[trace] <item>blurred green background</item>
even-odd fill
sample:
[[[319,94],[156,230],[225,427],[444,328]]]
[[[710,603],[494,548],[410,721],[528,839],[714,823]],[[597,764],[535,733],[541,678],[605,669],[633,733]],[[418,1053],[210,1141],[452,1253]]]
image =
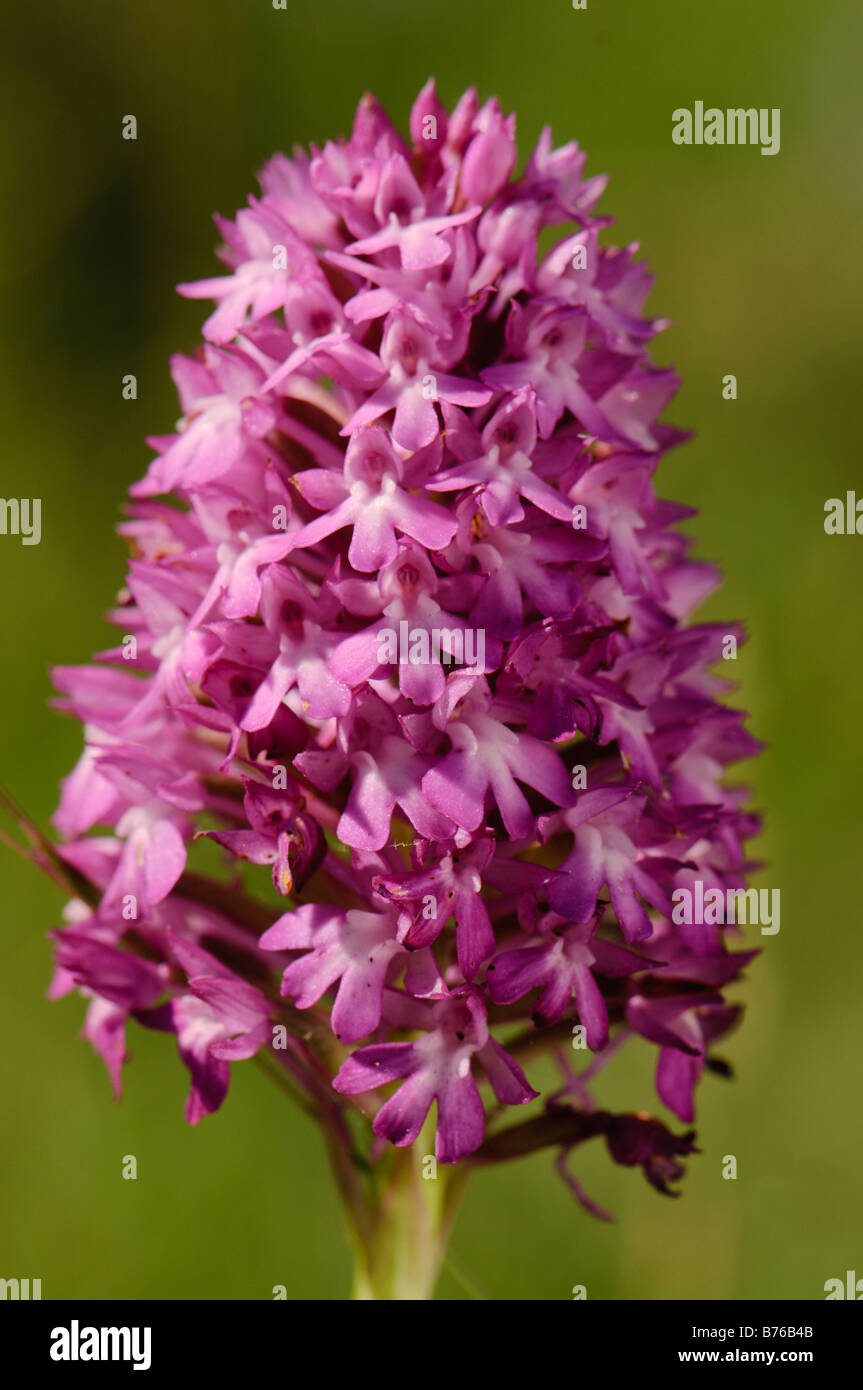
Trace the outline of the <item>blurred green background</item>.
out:
[[[542,1157],[475,1178],[453,1238],[453,1261],[487,1298],[564,1299],[581,1283],[591,1298],[823,1298],[824,1280],[863,1268],[860,1175],[860,1001],[863,978],[860,806],[863,539],[824,535],[824,500],[860,487],[861,161],[860,6],[737,0],[706,8],[685,0],[592,0],[579,12],[566,0],[435,0],[435,4],[333,0],[275,11],[270,0],[156,0],[121,7],[101,0],[56,0],[52,6],[8,10],[0,82],[3,115],[0,280],[5,311],[0,374],[4,432],[0,495],[43,497],[43,540],[37,548],[0,536],[3,665],[0,778],[45,826],[82,742],[79,727],[47,709],[49,663],[81,662],[109,639],[101,616],[122,581],[124,549],[112,531],[126,487],[146,469],[145,434],[170,431],[178,413],[166,358],[196,345],[205,307],[175,297],[174,283],[217,273],[212,211],[232,214],[254,187],[253,173],[274,150],[346,133],[361,92],[372,88],[404,129],[413,95],[432,72],[448,105],[471,83],[517,112],[523,159],[544,123],[588,150],[588,172],[613,175],[600,210],[616,214],[615,242],[638,239],[658,278],[650,308],[674,319],[654,355],[675,363],[685,382],[670,417],[698,434],[663,465],[660,492],[698,506],[698,553],[722,562],[728,582],[705,616],[745,619],[750,635],[733,671],[754,731],[770,745],[751,773],[756,803],[766,809],[761,884],[782,888],[782,926],[737,994],[748,1003],[744,1025],[723,1048],[738,1074],[732,1083],[707,1075],[700,1090],[699,1144],[678,1202],[656,1195],[635,1171],[615,1169],[601,1147],[585,1147],[577,1169],[587,1189],[619,1218],[603,1226],[580,1211]],[[78,1037],[81,1002],[48,1003],[49,929],[59,922],[60,892],[0,849],[4,927],[0,992],[0,1276],[42,1277],[44,1297],[268,1298],[277,1283],[293,1298],[344,1298],[351,1262],[318,1136],[251,1066],[236,1066],[227,1106],[193,1131],[181,1119],[187,1078],[169,1038],[133,1032],[124,1101],[114,1106],[101,1063]],[[754,147],[675,147],[671,111],[702,98],[706,105],[781,107],[781,153],[768,159]],[[652,1108],[653,1049],[642,1046],[612,1063],[602,1096],[614,1105]],[[438,1297],[466,1297],[452,1271],[444,1272]],[[121,1180],[122,1155],[138,1156],[138,1181]],[[121,399],[123,374],[138,375],[138,401]],[[122,116],[138,117],[138,142],[121,140]],[[721,1179],[722,1155],[737,1155],[738,1181]],[[723,401],[721,378],[736,373],[740,398]]]

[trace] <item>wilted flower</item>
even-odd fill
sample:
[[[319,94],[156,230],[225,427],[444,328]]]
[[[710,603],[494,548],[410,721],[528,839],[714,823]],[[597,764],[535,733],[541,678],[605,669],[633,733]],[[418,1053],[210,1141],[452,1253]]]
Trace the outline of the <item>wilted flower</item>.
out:
[[[356,1105],[375,1129],[366,1159],[414,1142],[434,1107],[439,1161],[477,1163],[551,1144],[563,1150],[601,1133],[615,1162],[639,1166],[662,1192],[693,1144],[650,1117],[601,1111],[588,1088],[619,1040],[638,1035],[657,1051],[659,1097],[686,1124],[693,1118],[693,1089],[715,1043],[737,1018],[721,993],[752,955],[729,952],[726,929],[671,924],[671,892],[697,875],[722,888],[743,884],[745,840],[758,826],[723,772],[758,746],[720,699],[728,685],[709,673],[729,629],[689,619],[719,575],[693,559],[675,525],[690,509],[656,499],[653,478],[662,454],[685,437],[658,419],[679,384],[673,370],[649,364],[648,342],[665,325],[641,312],[652,281],[631,247],[600,247],[602,179],[587,179],[577,144],[553,150],[548,130],[516,179],[514,120],[469,90],[448,117],[431,83],[417,97],[406,143],[370,96],[361,102],[350,139],[267,164],[261,193],[232,221],[219,218],[227,275],[180,287],[183,295],[217,301],[196,356],[172,360],[184,415],[174,435],[152,439],[156,455],[121,528],[134,553],[114,615],[124,642],[89,666],[56,671],[63,707],[85,722],[86,752],[66,783],[58,818],[64,863],[92,890],[87,911],[78,896],[58,937],[56,994],[77,986],[91,1000],[85,1030],[118,1087],[126,1019],[172,1031],[192,1078],[191,1123],[222,1103],[231,1061],[256,1053],[308,1096],[351,1163],[338,1115]],[[551,1051],[562,1072],[560,1088],[540,1099],[521,1067]],[[234,878],[204,870],[202,837],[225,850]],[[530,1119],[502,1129],[508,1109],[535,1102]],[[480,632],[483,660],[465,660],[465,635]],[[405,630],[410,645],[388,648],[381,635]],[[597,1055],[586,1070],[575,1069],[581,1045]],[[553,244],[544,233],[574,224]]]

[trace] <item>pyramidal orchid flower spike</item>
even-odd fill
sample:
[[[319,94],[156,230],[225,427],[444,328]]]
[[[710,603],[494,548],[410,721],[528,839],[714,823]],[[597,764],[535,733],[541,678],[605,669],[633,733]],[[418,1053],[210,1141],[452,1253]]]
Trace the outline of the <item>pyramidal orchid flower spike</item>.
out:
[[[710,672],[732,627],[693,622],[692,611],[719,582],[715,569],[692,560],[676,524],[692,510],[656,498],[653,478],[662,455],[685,437],[658,419],[679,385],[673,369],[652,366],[646,350],[664,323],[641,312],[652,281],[632,246],[600,247],[602,178],[584,178],[584,153],[544,134],[518,177],[514,118],[469,90],[448,115],[430,82],[415,101],[406,142],[370,96],[361,101],[350,138],[267,163],[260,196],[220,227],[225,275],[180,286],[181,295],[214,301],[196,354],[171,361],[183,415],[175,433],[149,440],[156,454],[120,525],[133,554],[112,616],[123,637],[91,665],[54,671],[60,706],[84,723],[85,753],[63,786],[54,859],[75,889],[56,943],[55,997],[77,989],[87,1000],[84,1035],[102,1057],[118,1096],[130,1023],[173,1034],[190,1082],[185,1118],[194,1125],[224,1103],[232,1064],[255,1057],[321,1124],[358,1254],[358,1297],[429,1298],[465,1176],[485,1165],[550,1147],[577,1197],[596,1212],[571,1170],[579,1144],[600,1136],[613,1162],[640,1168],[654,1188],[669,1194],[694,1146],[695,1090],[704,1069],[729,1070],[712,1051],[740,1013],[722,994],[756,953],[739,949],[734,926],[676,923],[672,894],[698,880],[723,890],[745,885],[745,842],[758,828],[741,789],[724,784],[726,766],[757,751],[740,713],[721,702],[729,684]],[[610,1112],[595,1095],[602,1067],[626,1040],[656,1056],[656,1100],[670,1115]]]

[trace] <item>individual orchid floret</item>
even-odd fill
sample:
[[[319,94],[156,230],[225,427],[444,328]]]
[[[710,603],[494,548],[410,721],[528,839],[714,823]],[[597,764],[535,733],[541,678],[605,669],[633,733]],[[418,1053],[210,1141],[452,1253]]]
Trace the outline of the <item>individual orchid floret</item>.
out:
[[[584,1030],[588,1047],[595,1052],[601,1051],[608,1041],[608,1012],[594,973],[610,979],[635,973],[645,967],[644,957],[598,935],[595,920],[581,924],[569,923],[552,912],[543,922],[543,941],[499,954],[488,967],[491,999],[498,1004],[511,1004],[536,989],[541,991],[534,1007],[536,1018],[549,1023],[558,1022],[569,1011],[573,998]]]
[[[331,1017],[336,1038],[355,1043],[376,1029],[380,1021],[384,988],[390,966],[403,952],[398,936],[396,915],[392,910],[380,912],[347,911],[324,904],[306,904],[280,917],[261,939],[262,948],[272,950],[304,950],[305,954],[286,968],[282,978],[282,993],[292,998],[299,1008],[309,1008],[339,981]]]
[[[243,808],[249,827],[220,831],[202,831],[198,833],[212,839],[232,853],[254,864],[272,865],[273,883],[276,890],[282,897],[299,890],[317,867],[325,851],[325,839],[316,820],[303,811],[303,799],[297,788],[275,789],[243,776]]]
[[[433,1100],[438,1104],[436,1155],[440,1162],[451,1163],[472,1152],[480,1143],[484,1126],[484,1107],[471,1065],[474,1055],[484,1069],[497,1100],[504,1105],[526,1104],[536,1096],[517,1064],[489,1034],[485,1009],[480,997],[471,991],[427,1005],[429,1028],[418,1042],[385,1043],[360,1049],[342,1066],[333,1084],[343,1094],[353,1094],[397,1080],[403,1084],[378,1112],[374,1122],[375,1132],[398,1146],[410,1144],[417,1138]]]
[[[512,729],[505,722],[505,711],[495,709],[489,689],[477,685],[465,696],[445,727],[452,749],[423,776],[423,791],[433,806],[451,816],[462,829],[475,832],[483,822],[487,800],[493,797],[507,832],[514,839],[530,838],[535,828],[535,817],[520,782],[537,790],[555,804],[564,805],[573,799],[570,780],[558,755],[531,736]]]
[[[334,532],[349,526],[353,529],[347,560],[360,572],[372,572],[393,561],[398,553],[397,538],[399,531],[432,551],[444,549],[456,531],[456,522],[442,507],[423,497],[418,497],[402,489],[402,463],[388,436],[380,427],[370,426],[352,435],[345,454],[344,477],[308,470],[296,479],[298,490],[310,505],[330,509],[291,536],[292,547],[311,547]]]

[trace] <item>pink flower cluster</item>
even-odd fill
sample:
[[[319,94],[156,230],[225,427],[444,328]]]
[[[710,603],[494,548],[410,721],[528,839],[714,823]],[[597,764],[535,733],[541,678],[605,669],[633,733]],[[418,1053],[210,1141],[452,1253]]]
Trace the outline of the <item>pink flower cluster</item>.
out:
[[[662,453],[684,436],[657,420],[678,386],[674,371],[651,366],[646,347],[663,324],[641,313],[651,282],[635,251],[599,246],[601,177],[588,179],[576,144],[554,149],[547,130],[517,178],[514,118],[468,91],[448,115],[430,82],[413,106],[407,143],[370,97],[361,102],[350,139],[271,160],[261,174],[262,195],[220,226],[227,275],[179,287],[185,296],[215,300],[197,355],[171,361],[184,415],[175,433],[149,441],[157,452],[120,528],[133,553],[114,614],[123,641],[87,666],[54,672],[63,705],[85,724],[86,751],[65,785],[57,819],[65,862],[95,888],[91,903],[76,898],[57,937],[55,994],[79,987],[90,999],[85,1028],[119,1089],[127,1019],[172,1032],[193,1079],[186,1114],[193,1123],[223,1101],[231,1063],[288,1036],[280,1057],[294,1079],[362,1099],[379,1139],[411,1144],[436,1101],[437,1157],[451,1163],[483,1145],[487,1112],[537,1099],[518,1059],[552,1050],[562,1074],[545,1112],[589,1114],[620,1162],[639,1162],[660,1187],[686,1148],[658,1122],[602,1115],[574,1063],[608,1047],[611,1027],[658,1048],[657,1094],[683,1123],[692,1120],[694,1084],[738,1012],[721,994],[753,954],[729,949],[727,927],[672,924],[671,892],[698,879],[721,888],[743,884],[745,839],[757,829],[742,792],[723,784],[726,765],[756,750],[711,667],[730,628],[688,621],[719,576],[691,558],[675,524],[691,510],[656,499],[652,479]],[[384,632],[435,633],[449,634],[431,655],[381,655]],[[192,870],[203,836],[234,867]],[[459,637],[482,633],[481,661],[458,661]]]

